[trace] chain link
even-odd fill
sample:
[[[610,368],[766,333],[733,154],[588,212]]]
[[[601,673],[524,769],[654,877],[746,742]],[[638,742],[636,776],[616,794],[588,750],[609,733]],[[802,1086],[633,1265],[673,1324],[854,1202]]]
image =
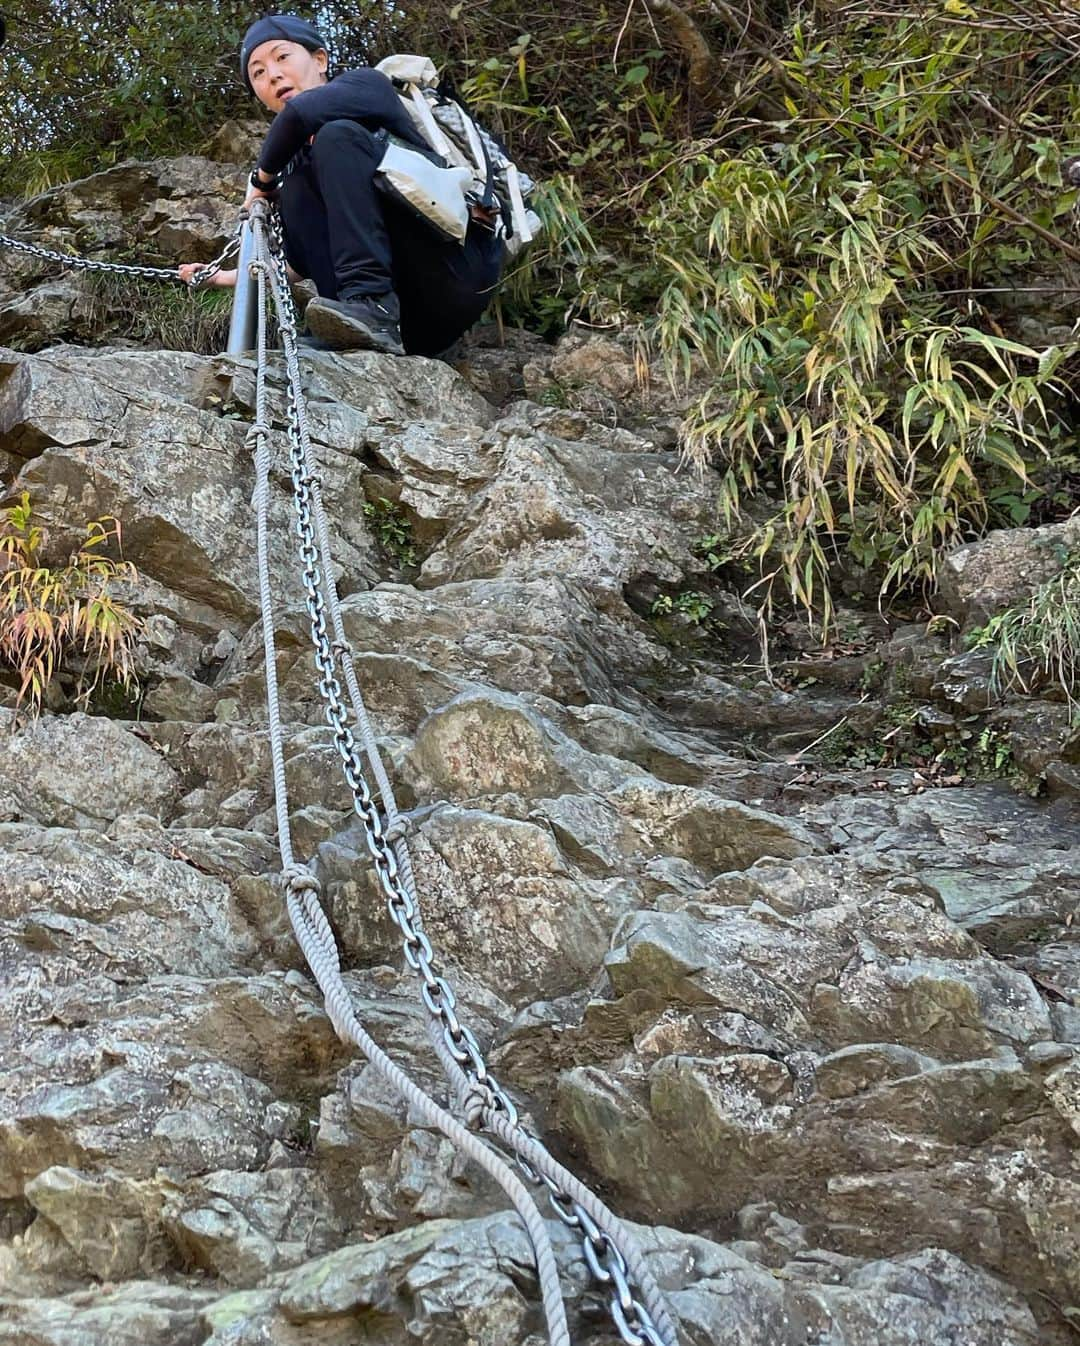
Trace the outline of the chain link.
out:
[[[288,321],[295,327],[299,317],[291,289],[286,280],[288,274],[285,256],[283,227],[280,213],[275,207],[270,210],[269,227],[269,244],[271,253],[278,267],[282,282],[279,286],[279,294],[288,316]]]
[[[177,269],[99,261],[68,254],[12,238],[0,233],[0,245],[14,251],[83,271],[94,271],[135,276],[141,278],[179,282]],[[217,259],[196,271],[189,283],[192,289],[205,284],[239,248],[240,225]]]
[[[312,516],[312,487],[318,484],[307,472],[298,400],[300,391],[290,378],[288,396],[288,436],[303,583],[321,695],[335,744],[391,919],[403,935],[404,959],[421,980],[421,998],[430,1015],[439,1023],[446,1046],[473,1085],[480,1086],[494,1108],[504,1113],[512,1124],[518,1125],[518,1109],[489,1071],[475,1035],[457,1019],[455,992],[433,966],[435,956],[431,943],[419,925],[419,914],[414,900],[402,882],[397,861],[363,771],[336,674],[334,649],[328,635],[315,528]],[[564,1222],[581,1233],[584,1258],[597,1283],[612,1288],[609,1310],[625,1346],[664,1346],[664,1341],[647,1309],[633,1296],[625,1258],[582,1206],[570,1198],[553,1180],[536,1172],[518,1156],[517,1165],[530,1181],[546,1185],[555,1211]],[[295,329],[295,310],[284,277],[284,262],[276,211],[271,213],[271,251],[277,265],[277,289],[288,301],[289,327]]]

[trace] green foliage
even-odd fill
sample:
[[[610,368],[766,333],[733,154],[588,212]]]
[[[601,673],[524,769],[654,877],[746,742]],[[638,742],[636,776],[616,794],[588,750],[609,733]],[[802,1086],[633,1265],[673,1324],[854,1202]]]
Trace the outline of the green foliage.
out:
[[[409,520],[400,505],[384,497],[366,501],[362,505],[363,512],[379,544],[385,553],[401,566],[414,568],[418,563],[418,556]]]
[[[1072,704],[1080,677],[1080,551],[1066,555],[1060,574],[1038,586],[1027,601],[992,617],[983,627],[969,633],[968,644],[973,647],[993,651],[992,684],[996,689],[1011,688],[1028,693],[1048,684],[1061,688]]]
[[[699,625],[709,620],[715,605],[713,600],[707,595],[695,590],[684,590],[674,596],[668,595],[661,595],[655,599],[651,607],[652,616],[680,615],[693,625]]]
[[[902,694],[887,705],[880,723],[870,732],[859,733],[846,721],[820,741],[816,753],[818,759],[838,767],[886,770],[909,768],[917,772],[920,784],[951,786],[983,780],[1016,779],[1018,775],[1008,734],[975,715],[962,718],[947,728],[926,729],[920,720],[918,704]]]
[[[246,100],[237,84],[232,55],[249,7],[232,0],[214,6],[143,3],[103,0],[98,4],[59,5],[53,0],[26,0],[9,22],[8,44],[3,51],[7,111],[0,134],[0,194],[33,193],[127,157],[177,152],[218,123],[222,113],[238,113]]]
[[[40,710],[44,695],[64,662],[75,656],[83,663],[78,676],[78,699],[84,704],[104,681],[120,684],[126,691],[134,687],[133,644],[139,622],[109,591],[115,580],[134,578],[134,566],[103,554],[110,542],[120,543],[120,522],[110,518],[92,521],[86,527],[85,540],[64,566],[50,567],[43,559],[44,532],[34,521],[29,495],[24,492],[18,503],[0,511],[0,663],[13,670],[19,682],[18,701],[26,700],[35,716]]]
[[[190,153],[228,118],[260,115],[238,74],[238,46],[245,28],[259,15],[260,7],[249,0],[101,0],[59,4],[55,0],[24,0],[8,18],[8,40],[0,55],[4,75],[5,115],[0,128],[0,196],[30,195],[126,158]],[[378,44],[387,21],[380,7],[362,2],[319,6],[319,22],[341,61],[361,60],[368,43]]]
[[[1061,518],[1076,487],[1077,437],[1068,386],[1080,343],[1037,349],[1011,331],[1007,292],[1031,279],[1052,288],[1063,257],[1080,258],[1069,228],[1079,193],[1062,175],[1062,158],[1080,135],[1068,62],[1080,54],[1080,16],[1057,8],[1037,27],[1008,0],[991,0],[975,8],[898,12],[886,22],[874,8],[797,6],[783,18],[754,13],[750,27],[768,40],[745,43],[731,69],[718,58],[712,74],[723,92],[704,105],[701,83],[673,81],[672,50],[641,50],[632,22],[614,76],[594,82],[587,110],[570,90],[556,103],[544,52],[573,67],[572,42],[594,57],[605,16],[584,17],[555,45],[532,20],[528,59],[531,114],[576,180],[547,218],[551,248],[531,254],[513,278],[515,310],[546,330],[559,295],[594,322],[636,322],[673,380],[693,397],[683,443],[690,460],[719,466],[728,531],[723,562],[752,561],[765,605],[783,591],[828,631],[837,566],[861,572],[885,594],[920,594],[933,587],[941,554],[989,527]],[[506,56],[488,59],[471,86],[489,107],[524,101],[525,76]],[[693,10],[700,37],[718,54],[732,35]]]

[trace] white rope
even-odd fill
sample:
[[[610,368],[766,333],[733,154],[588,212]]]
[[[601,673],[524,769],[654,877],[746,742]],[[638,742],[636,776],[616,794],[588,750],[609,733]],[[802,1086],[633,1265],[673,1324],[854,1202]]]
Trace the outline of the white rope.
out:
[[[273,271],[263,221],[255,215],[258,304],[256,415],[247,440],[254,445],[256,468],[255,502],[260,602],[263,630],[269,729],[279,849],[286,886],[288,911],[298,942],[324,995],[327,1012],[338,1035],[358,1048],[381,1077],[412,1107],[424,1124],[439,1129],[461,1151],[488,1172],[507,1194],[524,1225],[534,1251],[550,1346],[571,1346],[554,1253],[544,1221],[532,1197],[504,1160],[442,1108],[393,1063],[364,1030],[354,1012],[351,997],[342,980],[336,942],[318,898],[319,886],[316,876],[295,861],[292,849],[276,661],[272,591],[270,582],[268,517],[270,458],[266,404],[266,288]],[[293,337],[286,331],[282,333],[288,347]]]
[[[490,1103],[490,1091],[470,1080],[448,1049],[441,1033],[432,1030],[429,1036],[458,1098],[459,1109],[470,1127],[484,1129],[495,1135],[517,1158],[586,1211],[598,1228],[621,1253],[631,1274],[640,1287],[645,1305],[667,1346],[678,1346],[678,1335],[664,1296],[651,1273],[639,1245],[621,1220],[580,1180],[554,1158],[543,1144]]]
[[[478,1119],[474,1112],[473,1122],[493,1131],[539,1175],[559,1187],[586,1210],[624,1258],[641,1289],[644,1302],[659,1329],[665,1346],[678,1346],[678,1337],[663,1295],[634,1240],[618,1217],[553,1157],[541,1143],[493,1109],[486,1109]],[[297,400],[305,467],[311,482],[312,512],[319,544],[326,602],[335,638],[335,647],[356,719],[358,738],[375,776],[388,826],[387,833],[402,821],[364,702],[347,640],[333,574],[328,525],[310,455],[310,440],[303,401]],[[474,1086],[448,1049],[438,1024],[428,1019],[429,1037],[463,1109],[474,1092]],[[402,882],[417,909],[416,927],[422,929],[422,905],[415,882],[405,836],[398,834],[392,843]],[[500,1117],[500,1129],[488,1125],[489,1117]],[[571,1179],[576,1193],[570,1193],[562,1177]],[[587,1194],[588,1201],[578,1201],[577,1191]]]

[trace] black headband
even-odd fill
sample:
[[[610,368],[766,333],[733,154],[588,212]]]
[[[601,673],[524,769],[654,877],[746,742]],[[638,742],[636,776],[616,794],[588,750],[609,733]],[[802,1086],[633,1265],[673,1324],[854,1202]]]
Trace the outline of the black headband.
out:
[[[296,15],[285,14],[267,16],[253,23],[248,29],[243,39],[240,50],[240,66],[242,78],[249,91],[253,90],[248,74],[248,65],[252,53],[264,43],[275,40],[294,42],[312,52],[326,49],[326,42],[314,25]]]

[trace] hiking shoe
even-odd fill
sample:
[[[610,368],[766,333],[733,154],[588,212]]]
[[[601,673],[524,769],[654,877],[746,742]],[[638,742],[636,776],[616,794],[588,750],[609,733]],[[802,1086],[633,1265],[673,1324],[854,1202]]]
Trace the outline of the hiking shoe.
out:
[[[334,350],[368,349],[396,355],[404,355],[399,326],[400,311],[397,296],[391,292],[380,295],[363,296],[350,300],[332,300],[319,297],[311,301],[305,313],[306,323],[312,335]]]

